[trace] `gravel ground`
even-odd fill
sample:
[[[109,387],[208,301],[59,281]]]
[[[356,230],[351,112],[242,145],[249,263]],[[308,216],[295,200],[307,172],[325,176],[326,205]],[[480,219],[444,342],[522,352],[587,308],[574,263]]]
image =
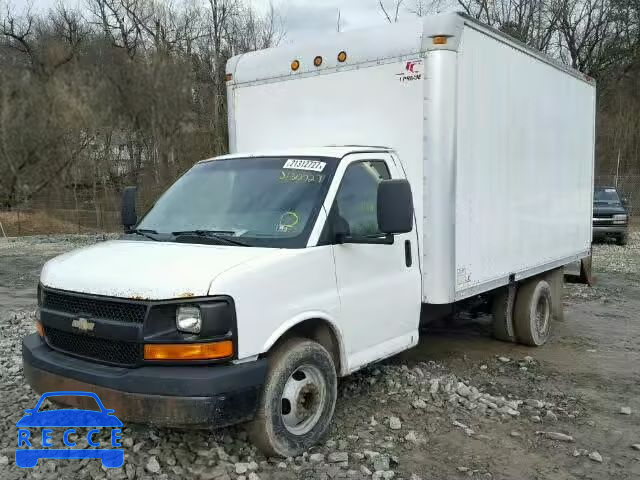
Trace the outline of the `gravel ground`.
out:
[[[615,479],[640,478],[640,302],[640,232],[636,232],[627,248],[606,244],[593,247],[597,286],[566,285],[566,320],[555,323],[550,343],[539,350],[491,340],[487,320],[462,314],[448,324],[431,327],[417,348],[341,380],[335,418],[328,442],[295,459],[267,459],[250,444],[242,426],[215,431],[187,431],[128,425],[122,432],[126,463],[122,469],[103,469],[98,460],[42,461],[32,470],[18,469],[14,464],[16,434],[15,421],[39,398],[22,379],[20,339],[34,330],[35,288],[42,263],[55,255],[103,239],[95,236],[55,236],[0,240],[0,433],[0,478],[58,478],[161,479],[190,477],[200,479],[324,479],[335,478],[420,479],[477,478],[490,479]]]

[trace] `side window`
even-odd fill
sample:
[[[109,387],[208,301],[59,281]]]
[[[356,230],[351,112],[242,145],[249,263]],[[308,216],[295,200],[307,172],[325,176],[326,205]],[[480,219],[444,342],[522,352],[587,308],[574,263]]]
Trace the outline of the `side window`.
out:
[[[334,207],[336,215],[340,216],[348,224],[350,236],[368,236],[380,234],[377,221],[377,186],[383,180],[390,179],[389,171],[385,162],[380,161],[363,161],[351,164],[347,169],[338,190]]]

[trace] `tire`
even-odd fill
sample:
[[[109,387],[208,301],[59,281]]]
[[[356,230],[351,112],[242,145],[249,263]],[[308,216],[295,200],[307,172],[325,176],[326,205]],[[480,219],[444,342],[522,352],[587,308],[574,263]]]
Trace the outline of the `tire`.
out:
[[[327,433],[333,416],[337,395],[337,377],[335,365],[329,352],[322,346],[314,341],[303,339],[292,339],[283,343],[270,355],[267,378],[260,399],[256,416],[249,427],[250,436],[254,444],[268,456],[294,457],[320,442]]]
[[[616,239],[616,243],[621,246],[623,246],[627,245],[628,241],[628,234],[620,234]]]
[[[545,344],[549,336],[551,320],[552,320],[553,305],[551,288],[548,282],[542,279],[531,279],[519,287],[516,299],[514,313],[514,323],[516,336],[518,341],[523,344],[531,346],[540,346]]]
[[[516,342],[516,337],[513,322],[513,300],[510,287],[505,287],[495,294],[492,301],[493,327],[493,335],[496,339],[507,342]]]

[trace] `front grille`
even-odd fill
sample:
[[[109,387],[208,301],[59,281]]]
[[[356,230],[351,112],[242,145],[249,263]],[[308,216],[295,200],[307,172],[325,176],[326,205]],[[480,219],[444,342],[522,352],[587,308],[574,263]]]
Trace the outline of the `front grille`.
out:
[[[43,290],[43,308],[51,310],[70,314],[86,316],[92,318],[99,318],[134,323],[142,323],[145,317],[147,306],[141,303],[131,303],[93,298],[68,294],[46,290]]]
[[[142,345],[137,343],[128,342],[117,340],[105,339],[82,334],[71,333],[53,328],[44,326],[47,343],[54,349],[84,357],[108,363],[125,366],[134,366],[142,357]]]

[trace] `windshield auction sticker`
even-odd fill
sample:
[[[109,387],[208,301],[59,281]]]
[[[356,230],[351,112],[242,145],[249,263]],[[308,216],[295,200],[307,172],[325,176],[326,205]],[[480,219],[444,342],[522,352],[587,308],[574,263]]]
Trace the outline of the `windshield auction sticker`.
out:
[[[289,159],[284,163],[283,169],[309,170],[310,171],[322,172],[326,166],[326,162],[312,160],[294,159]]]

